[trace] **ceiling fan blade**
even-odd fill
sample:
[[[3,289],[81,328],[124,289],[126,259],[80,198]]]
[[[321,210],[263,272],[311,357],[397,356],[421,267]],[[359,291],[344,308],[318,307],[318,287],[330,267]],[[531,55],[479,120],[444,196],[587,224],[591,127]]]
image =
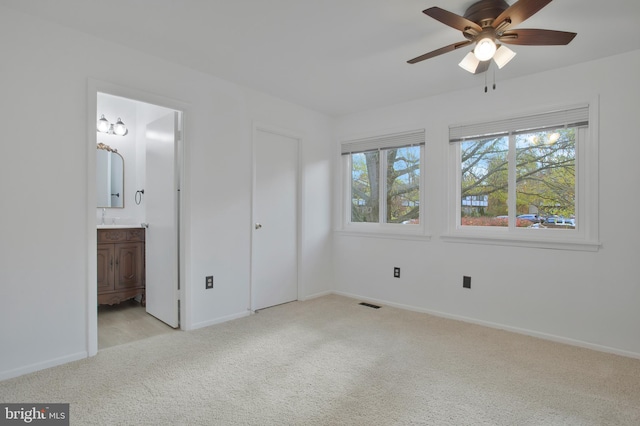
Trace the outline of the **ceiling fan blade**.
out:
[[[409,64],[413,64],[438,56],[442,54],[447,53],[468,45],[473,42],[467,39],[466,41],[455,43],[441,48],[428,53],[422,55],[407,61]]]
[[[502,43],[517,45],[566,45],[570,43],[577,34],[576,33],[552,30],[532,29],[517,29],[505,31],[498,39]]]
[[[518,25],[536,13],[552,1],[553,0],[519,0],[505,10],[493,21],[492,26],[495,28],[505,29],[509,27]],[[510,20],[505,22],[506,19]]]
[[[467,29],[470,28],[479,33],[483,30],[477,23],[458,15],[447,11],[438,7],[432,7],[422,11],[427,15],[453,28],[463,32]]]

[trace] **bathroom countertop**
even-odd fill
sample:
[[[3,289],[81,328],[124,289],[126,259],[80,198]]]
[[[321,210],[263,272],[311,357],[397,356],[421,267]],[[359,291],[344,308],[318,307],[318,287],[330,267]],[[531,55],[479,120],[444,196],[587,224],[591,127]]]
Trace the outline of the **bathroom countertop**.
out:
[[[143,228],[143,226],[139,224],[135,225],[136,224],[106,224],[102,225],[97,225],[97,229],[114,229],[133,228]]]

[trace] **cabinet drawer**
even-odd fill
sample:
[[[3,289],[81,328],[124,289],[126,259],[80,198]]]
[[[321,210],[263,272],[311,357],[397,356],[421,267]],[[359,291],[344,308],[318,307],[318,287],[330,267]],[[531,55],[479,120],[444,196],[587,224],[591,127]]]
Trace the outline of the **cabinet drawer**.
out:
[[[127,231],[127,241],[145,241],[145,229],[141,228],[133,228],[125,230]]]
[[[123,242],[132,241],[130,242],[139,241],[145,241],[145,230],[142,228],[124,228],[120,229],[97,229],[97,243],[110,243]]]

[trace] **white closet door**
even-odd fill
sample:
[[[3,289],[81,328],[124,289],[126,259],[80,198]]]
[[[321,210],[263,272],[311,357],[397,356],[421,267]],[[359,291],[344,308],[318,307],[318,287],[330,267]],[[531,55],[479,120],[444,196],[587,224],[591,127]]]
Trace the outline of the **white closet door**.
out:
[[[298,296],[298,246],[298,139],[267,131],[256,129],[254,140],[254,191],[252,251],[252,311],[296,300]]]

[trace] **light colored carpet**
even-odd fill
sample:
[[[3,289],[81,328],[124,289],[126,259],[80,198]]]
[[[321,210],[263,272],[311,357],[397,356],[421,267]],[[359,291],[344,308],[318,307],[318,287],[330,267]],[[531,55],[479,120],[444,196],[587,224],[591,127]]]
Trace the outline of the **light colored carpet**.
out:
[[[475,325],[387,307],[376,310],[358,305],[356,300],[333,295],[304,302],[296,302],[264,310],[256,315],[194,331],[165,334],[103,350],[95,357],[0,382],[0,402],[70,402],[71,425],[521,425],[640,425],[640,360],[587,350]]]

